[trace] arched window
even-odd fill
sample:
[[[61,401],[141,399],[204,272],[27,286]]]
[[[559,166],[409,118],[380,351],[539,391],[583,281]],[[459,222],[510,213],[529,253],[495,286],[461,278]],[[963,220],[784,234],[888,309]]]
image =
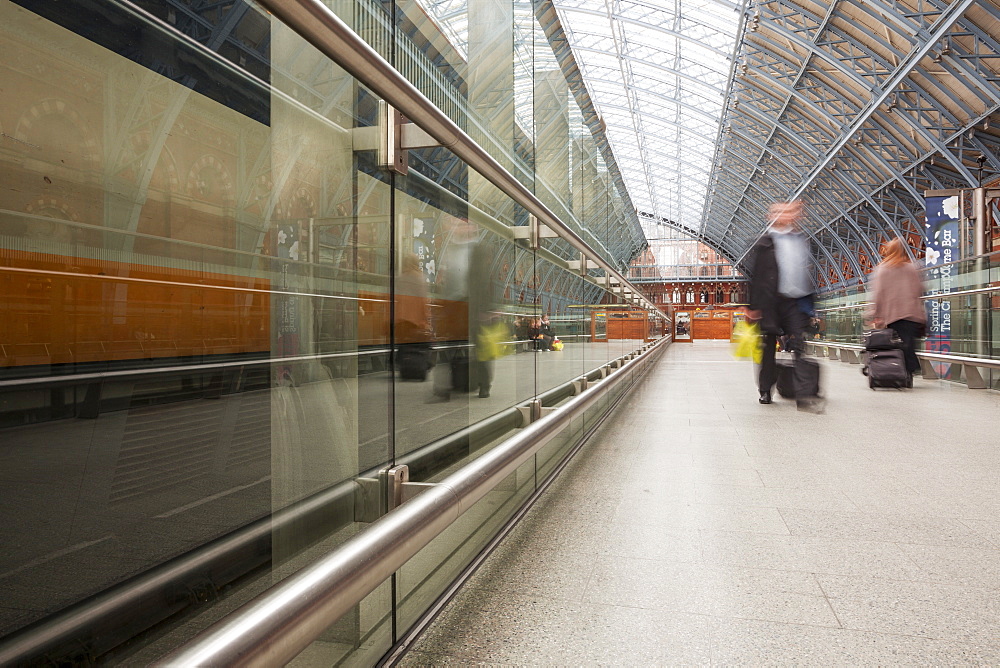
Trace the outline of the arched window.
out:
[[[689,303],[694,303],[694,292],[692,288],[689,288],[687,292],[686,298],[686,302]]]
[[[718,289],[716,292],[716,302],[717,304],[721,304],[725,301],[724,298],[722,289]]]
[[[674,287],[673,294],[673,302],[676,303],[680,303],[681,298],[680,291],[679,289],[675,288]]]
[[[700,293],[700,303],[705,304],[709,303],[708,302],[708,292],[704,290],[703,289]]]
[[[739,299],[739,295],[737,290],[733,289],[730,293],[730,302],[733,303],[738,303]]]

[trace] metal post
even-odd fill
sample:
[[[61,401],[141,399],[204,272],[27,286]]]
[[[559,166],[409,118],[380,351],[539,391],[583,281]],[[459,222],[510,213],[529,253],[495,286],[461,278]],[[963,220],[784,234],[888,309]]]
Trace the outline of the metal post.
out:
[[[987,282],[986,269],[984,256],[988,251],[988,214],[985,188],[981,187],[973,190],[974,227],[973,234],[974,270],[977,284],[968,287],[983,287]],[[982,293],[977,293],[974,298],[974,330],[975,334],[974,349],[976,354],[980,356],[985,355],[989,350],[986,339],[988,335],[986,295]]]

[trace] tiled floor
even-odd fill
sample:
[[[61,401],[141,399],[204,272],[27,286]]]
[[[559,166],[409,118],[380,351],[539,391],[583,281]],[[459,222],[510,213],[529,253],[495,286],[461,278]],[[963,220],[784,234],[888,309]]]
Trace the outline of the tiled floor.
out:
[[[701,342],[673,345],[628,402],[580,454],[405,657],[404,665],[536,664],[541,665],[998,665],[1000,656],[1000,394],[918,379],[913,391],[869,390],[856,365],[824,360],[825,415],[798,413],[791,401],[759,406],[749,363],[733,361],[725,344]]]

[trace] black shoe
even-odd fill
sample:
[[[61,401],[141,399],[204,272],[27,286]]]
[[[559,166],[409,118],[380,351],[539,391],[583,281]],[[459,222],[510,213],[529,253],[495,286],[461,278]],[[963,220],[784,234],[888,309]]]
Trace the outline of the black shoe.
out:
[[[772,402],[771,395],[770,391],[760,391],[759,404],[771,404]]]

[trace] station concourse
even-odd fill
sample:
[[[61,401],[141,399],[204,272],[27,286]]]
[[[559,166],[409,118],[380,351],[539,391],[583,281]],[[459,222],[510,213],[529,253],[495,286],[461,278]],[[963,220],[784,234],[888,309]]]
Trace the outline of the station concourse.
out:
[[[1000,85],[1000,0],[26,0],[0,0],[0,648],[0,666],[94,666],[683,665],[990,665],[1000,663],[1000,457],[995,425],[1000,394]],[[767,404],[772,342],[800,397]],[[873,326],[893,328],[877,351],[864,348]],[[817,396],[799,347],[822,371]],[[888,368],[899,388],[870,388]],[[895,271],[907,289],[885,289]]]
[[[749,362],[733,360],[728,343],[701,341],[671,349],[466,585],[404,657],[402,665],[992,665],[1000,661],[1000,608],[997,604],[1000,539],[997,439],[990,431],[955,426],[975,424],[1000,409],[999,395],[918,379],[912,392],[868,390],[858,366],[829,360],[822,363],[828,408],[824,416],[797,412],[792,400],[758,405]]]

